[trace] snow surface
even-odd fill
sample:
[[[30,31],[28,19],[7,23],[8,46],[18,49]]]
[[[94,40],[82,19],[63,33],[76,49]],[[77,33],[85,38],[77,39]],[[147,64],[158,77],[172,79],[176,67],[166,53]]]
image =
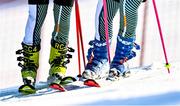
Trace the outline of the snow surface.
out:
[[[156,63],[156,65],[151,65],[153,66],[147,69],[142,69],[138,68],[136,69],[132,69],[132,73],[131,77],[123,79],[119,81],[109,84],[104,85],[100,88],[85,88],[64,92],[47,93],[39,95],[30,95],[26,96],[12,97],[14,95],[4,96],[0,96],[1,101],[0,102],[1,106],[4,105],[10,106],[15,105],[19,106],[27,104],[26,105],[26,106],[39,105],[43,104],[56,106],[59,105],[74,105],[72,106],[81,105],[148,105],[180,105],[180,87],[179,83],[180,77],[180,72],[178,71],[180,67],[177,67],[177,64],[172,64],[172,70],[171,74],[167,74],[167,73],[166,69],[162,66],[160,64]],[[14,90],[18,88],[9,88],[10,91],[10,89],[16,91]]]
[[[152,4],[150,3],[149,11],[150,11],[147,34],[148,36],[146,42],[147,47],[145,57],[145,65],[153,64],[151,68],[147,70],[141,69],[132,69],[133,73],[130,78],[119,80],[121,81],[98,88],[87,88],[81,89],[60,93],[59,92],[55,93],[46,94],[39,96],[30,96],[16,97],[12,98],[10,97],[13,95],[7,96],[3,96],[4,90],[16,92],[18,86],[22,84],[20,69],[17,65],[15,51],[21,47],[20,43],[21,43],[24,35],[24,31],[26,23],[28,12],[27,1],[23,0],[14,0],[16,1],[9,2],[5,4],[0,4],[0,45],[1,43],[0,52],[0,106],[11,106],[15,105],[19,106],[24,105],[28,106],[45,104],[54,106],[59,105],[74,105],[72,106],[81,105],[118,105],[122,104],[124,105],[137,104],[143,105],[147,104],[154,105],[180,105],[180,83],[179,85],[180,77],[180,55],[178,55],[180,52],[180,40],[178,35],[179,33],[178,29],[180,24],[178,20],[180,16],[179,9],[180,1],[176,0],[169,2],[171,0],[165,0],[167,1],[162,3],[162,0],[157,1],[157,4],[163,3],[162,5],[158,5],[159,10],[161,13],[165,10],[164,14],[160,16],[160,18],[165,17],[168,13],[174,18],[169,21],[169,15],[167,19],[162,20],[162,26],[169,26],[164,28],[165,36],[165,41],[167,48],[169,58],[171,65],[171,72],[169,75],[164,65],[164,59],[160,42],[159,35],[157,28],[155,24],[155,18],[152,12]],[[38,81],[45,81],[47,77],[48,73],[49,66],[48,61],[51,35],[53,27],[53,20],[52,3],[50,3],[47,16],[45,22],[42,32],[42,45],[40,61],[40,67],[38,73]],[[85,54],[89,46],[88,47],[88,42],[93,39],[94,35],[94,22],[95,11],[96,5],[98,0],[80,0],[81,16],[85,50]],[[70,31],[69,41],[69,45],[76,49],[76,36],[74,10],[73,11],[71,21],[72,23]],[[73,54],[73,58],[68,66],[68,70],[67,75],[75,76],[78,74],[77,57],[77,51]],[[134,67],[138,66],[140,52],[137,52],[137,57],[129,62],[130,67]],[[142,24],[142,20],[143,12],[139,12],[140,15],[139,20],[137,31],[137,35],[141,35]],[[114,34],[117,34],[118,24],[118,15],[113,19],[117,21],[114,22]],[[114,47],[116,40],[114,36],[114,41],[112,45],[111,55],[113,55]],[[140,43],[141,39],[140,40],[141,36],[137,36],[137,43]],[[139,10],[139,11],[143,10],[144,5],[143,3]],[[12,99],[5,100],[7,97]],[[170,10],[170,8],[174,10]],[[153,33],[153,37],[151,33]]]

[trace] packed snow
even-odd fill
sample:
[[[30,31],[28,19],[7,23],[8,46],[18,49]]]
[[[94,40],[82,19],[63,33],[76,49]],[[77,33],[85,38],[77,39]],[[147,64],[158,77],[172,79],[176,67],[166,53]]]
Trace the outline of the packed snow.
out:
[[[72,106],[81,105],[148,105],[180,105],[180,84],[179,86],[180,75],[179,71],[180,67],[176,64],[172,64],[171,72],[169,75],[167,72],[166,68],[165,68],[157,63],[155,64],[157,65],[152,65],[151,67],[147,68],[136,68],[132,69],[132,73],[131,77],[122,79],[113,83],[105,84],[104,87],[102,82],[102,87],[98,88],[85,88],[74,90],[63,92],[50,92],[38,94],[34,94],[25,96],[15,96],[18,94],[16,93],[4,96],[2,94],[0,97],[1,101],[0,103],[5,106],[8,105],[10,106],[15,105],[19,106],[24,105],[38,105],[42,104],[51,105],[74,105]],[[1,89],[1,94],[7,93],[11,91],[17,92],[17,87],[13,88],[5,89]],[[106,81],[103,82],[106,83]]]

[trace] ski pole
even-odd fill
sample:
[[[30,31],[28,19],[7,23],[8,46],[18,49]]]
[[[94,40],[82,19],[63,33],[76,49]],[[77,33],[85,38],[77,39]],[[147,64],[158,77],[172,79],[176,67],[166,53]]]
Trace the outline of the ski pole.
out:
[[[82,32],[81,21],[79,7],[78,3],[77,1],[77,5],[78,9],[77,7],[78,12],[77,10],[78,14],[78,18],[79,22],[78,20],[79,24],[79,35],[81,42],[81,50],[83,57],[84,69],[86,65],[86,62],[84,50],[84,46]]]
[[[82,33],[81,21],[80,14],[80,12],[78,2],[79,1],[76,2],[77,8],[77,16],[79,29],[79,35],[81,43],[80,42],[81,46],[81,49],[83,57],[84,69],[86,65],[85,57],[84,48],[83,38]]]
[[[83,58],[84,64],[84,68],[86,63],[85,61],[85,57],[84,48],[83,42],[82,31],[81,27],[80,14],[79,9],[78,0],[75,0],[75,12],[76,22],[76,26],[77,40],[78,55],[78,64],[79,72],[78,76],[80,79],[81,75],[81,64],[80,49],[80,43],[81,45]]]
[[[107,18],[108,18],[107,8],[107,4],[106,0],[103,0],[103,4],[104,16],[105,32],[106,38],[107,50],[108,54],[108,58],[109,64],[111,60],[110,55],[110,47],[109,40],[108,27],[108,22]]]
[[[161,40],[163,50],[165,58],[166,63],[166,67],[168,71],[169,74],[170,72],[170,64],[169,64],[166,52],[166,50],[164,42],[163,35],[161,27],[160,20],[158,14],[158,12],[155,0],[152,0],[155,14],[158,27]]]

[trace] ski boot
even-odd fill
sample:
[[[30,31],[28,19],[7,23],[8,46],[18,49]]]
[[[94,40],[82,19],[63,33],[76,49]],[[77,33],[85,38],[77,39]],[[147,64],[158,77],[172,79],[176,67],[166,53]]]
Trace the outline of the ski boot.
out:
[[[133,50],[132,51],[133,47],[136,47],[136,49],[140,49],[140,46],[134,43],[135,39],[134,37],[130,38],[125,38],[121,36],[118,36],[117,39],[116,49],[114,58],[113,59],[113,60],[110,65],[110,69],[109,74],[107,79],[112,80],[117,80],[121,77],[119,76],[125,77],[129,77],[130,73],[129,67],[127,63],[127,61],[131,59],[136,56],[136,54]]]
[[[21,70],[22,77],[23,79],[24,85],[20,86],[19,88],[19,92],[23,93],[24,94],[31,94],[36,92],[35,88],[35,84],[37,72],[37,70],[39,66],[39,55],[40,45],[37,46],[33,45],[34,46],[27,45],[23,43],[22,42],[22,47],[23,49],[16,51],[16,54],[21,55],[22,53],[22,56],[17,57],[17,60],[20,61],[18,64],[22,69]]]
[[[104,78],[108,76],[109,66],[107,54],[107,50],[106,43],[107,42],[103,41],[93,40],[95,41],[91,41],[90,40],[89,45],[93,46],[88,50],[88,54],[87,56],[88,62],[85,68],[85,70],[82,75],[83,78],[86,79],[93,79],[95,80]]]
[[[65,44],[59,43],[53,40],[52,41],[51,43],[52,47],[51,45],[50,57],[49,62],[51,67],[49,71],[48,83],[50,88],[52,88],[57,89],[61,91],[65,91],[63,87],[64,86],[61,86],[63,82],[62,83],[62,79],[64,81],[64,77],[66,80],[67,78],[65,78],[66,71],[67,68],[66,65],[67,64],[70,62],[70,58],[72,58],[72,55],[66,53],[69,52],[74,52],[74,49],[70,48],[71,47],[66,47]],[[74,82],[74,78],[72,78],[72,82],[73,80]],[[71,77],[68,78],[70,79],[71,79]]]

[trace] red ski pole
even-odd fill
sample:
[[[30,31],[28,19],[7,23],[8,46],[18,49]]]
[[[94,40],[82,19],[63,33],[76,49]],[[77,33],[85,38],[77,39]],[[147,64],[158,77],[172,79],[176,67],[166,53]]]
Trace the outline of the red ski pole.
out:
[[[108,15],[107,8],[107,4],[106,0],[103,0],[103,4],[104,16],[105,32],[106,38],[107,49],[108,53],[108,57],[109,63],[111,62],[110,53],[110,47],[109,40],[108,27],[108,18],[107,20]]]
[[[168,71],[169,74],[170,72],[170,64],[169,64],[166,52],[166,50],[163,37],[161,26],[160,21],[158,14],[158,13],[155,0],[152,0],[154,9],[157,22],[158,27],[161,40],[162,45],[165,58],[166,63],[166,67]]]
[[[86,66],[85,55],[84,50],[84,46],[82,32],[81,21],[79,8],[78,1],[76,1],[76,6],[77,10],[76,8],[77,12],[76,10],[77,16],[78,25],[79,33],[79,37],[81,42],[80,45],[81,43],[81,47],[82,51],[81,49],[83,57],[84,68]]]
[[[82,33],[81,25],[80,14],[79,9],[78,0],[75,0],[75,9],[76,23],[76,28],[77,38],[77,42],[78,56],[78,64],[79,72],[78,76],[80,79],[81,75],[81,61],[80,52],[80,48],[83,48],[82,49],[82,53],[83,57],[84,67],[84,69],[86,64],[85,59],[84,47]],[[79,46],[81,45],[81,47]]]

